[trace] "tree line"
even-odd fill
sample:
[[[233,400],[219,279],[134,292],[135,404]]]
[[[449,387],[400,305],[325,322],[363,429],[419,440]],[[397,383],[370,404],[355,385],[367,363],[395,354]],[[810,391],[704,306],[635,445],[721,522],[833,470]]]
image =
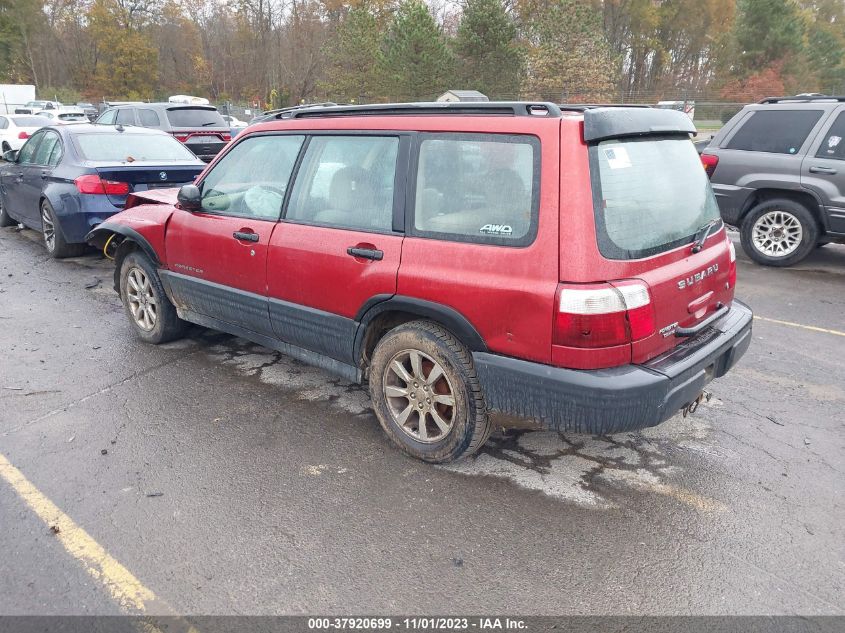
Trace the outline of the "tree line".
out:
[[[802,92],[845,93],[845,4],[840,0],[87,0],[85,0],[0,0],[0,81],[35,84],[41,97],[66,101],[112,99],[159,99],[178,92],[206,96],[215,101],[256,102],[267,108],[312,101],[369,102],[432,99],[448,89],[476,89],[495,99],[543,99],[555,101],[649,101],[707,95],[712,99],[743,102],[769,95]]]

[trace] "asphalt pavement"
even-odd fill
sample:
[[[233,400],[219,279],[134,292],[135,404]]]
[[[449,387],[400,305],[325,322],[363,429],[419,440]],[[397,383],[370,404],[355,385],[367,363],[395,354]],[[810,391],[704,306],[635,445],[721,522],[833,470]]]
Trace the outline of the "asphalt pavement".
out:
[[[793,269],[764,268],[750,263],[740,251],[738,294],[756,313],[753,345],[735,370],[709,387],[714,397],[689,418],[678,415],[654,429],[606,438],[538,432],[497,432],[479,456],[440,468],[414,461],[394,449],[382,433],[362,389],[241,339],[195,327],[185,340],[154,348],[134,340],[113,287],[111,264],[94,254],[66,261],[49,260],[35,232],[0,229],[0,614],[107,614],[130,613],[231,614],[375,613],[390,614],[506,613],[533,614],[845,614],[845,512],[842,507],[845,418],[845,247],[829,245]]]

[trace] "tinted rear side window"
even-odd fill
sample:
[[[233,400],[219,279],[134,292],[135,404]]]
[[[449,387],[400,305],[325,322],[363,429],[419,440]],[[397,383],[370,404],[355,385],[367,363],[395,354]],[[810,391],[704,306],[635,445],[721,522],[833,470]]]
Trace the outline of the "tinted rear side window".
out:
[[[669,250],[691,240],[700,227],[720,217],[718,207],[708,179],[693,145],[688,138],[677,136],[652,136],[643,138],[603,141],[590,147],[591,175],[599,251],[608,259],[633,259],[645,257]]]
[[[159,127],[161,123],[158,113],[150,109],[138,109],[137,112],[140,125],[146,127]]]
[[[175,128],[219,127],[228,127],[226,123],[218,111],[213,109],[184,107],[185,108],[171,108],[167,110],[167,117],[171,125]]]
[[[731,139],[726,147],[732,149],[773,153],[794,154],[798,152],[812,129],[823,114],[823,110],[761,110],[753,113]]]
[[[845,160],[845,112],[839,114],[835,121],[824,136],[817,152],[816,156],[820,158],[828,158],[841,160]]]
[[[537,213],[539,205],[540,147],[537,138],[517,135],[441,134],[422,135],[419,151],[413,228],[415,234],[445,239],[515,246],[523,246],[532,242],[537,229]]]

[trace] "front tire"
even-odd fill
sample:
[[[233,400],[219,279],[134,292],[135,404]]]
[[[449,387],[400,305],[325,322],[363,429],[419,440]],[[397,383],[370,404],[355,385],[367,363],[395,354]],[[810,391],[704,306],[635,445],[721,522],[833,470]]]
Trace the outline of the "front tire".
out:
[[[16,221],[8,215],[4,205],[3,206],[2,201],[0,198],[0,227],[7,227],[15,225]]]
[[[369,387],[374,409],[383,429],[390,439],[409,455],[430,463],[447,463],[472,454],[484,444],[491,430],[483,395],[469,350],[446,330],[435,323],[420,320],[401,325],[388,332],[379,342],[374,350],[370,370]]]
[[[815,248],[819,237],[819,227],[811,212],[803,205],[790,199],[771,199],[754,206],[743,219],[740,229],[740,237],[743,248],[750,258],[763,265],[782,267],[787,267],[798,263],[808,256]]]
[[[141,340],[153,344],[162,344],[184,336],[187,324],[179,318],[175,308],[166,295],[155,267],[146,255],[136,251],[129,254],[122,260],[120,275],[120,294],[126,314],[135,333]]]
[[[85,244],[69,243],[66,241],[54,211],[50,203],[46,199],[41,202],[41,210],[42,232],[44,243],[49,255],[56,259],[78,256],[84,252]]]

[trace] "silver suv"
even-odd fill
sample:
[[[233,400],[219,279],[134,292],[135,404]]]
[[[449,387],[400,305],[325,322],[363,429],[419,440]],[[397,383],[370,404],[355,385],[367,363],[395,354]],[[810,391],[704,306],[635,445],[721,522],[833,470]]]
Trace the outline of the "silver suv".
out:
[[[767,98],[759,103],[746,106],[724,126],[700,156],[710,177],[724,222],[740,228],[742,247],[750,257],[762,265],[789,266],[802,260],[815,248],[829,242],[845,243],[845,97],[813,96]]]

